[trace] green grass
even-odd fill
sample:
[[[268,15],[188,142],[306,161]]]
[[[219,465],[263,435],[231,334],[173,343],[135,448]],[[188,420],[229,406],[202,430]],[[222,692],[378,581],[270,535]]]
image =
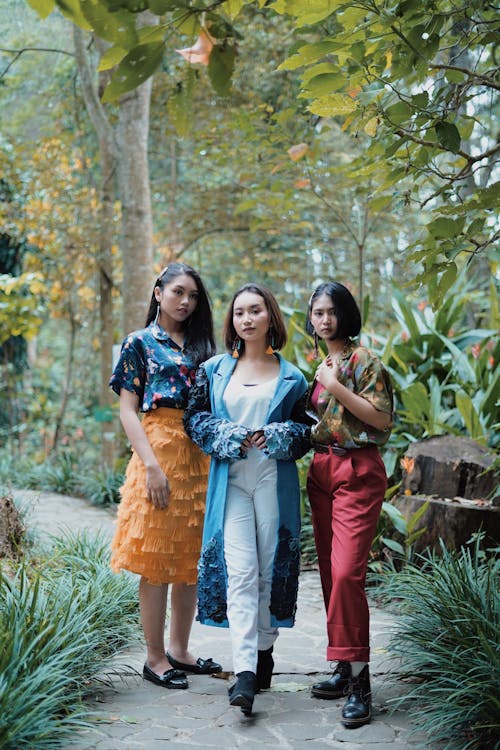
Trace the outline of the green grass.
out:
[[[12,576],[0,570],[0,640],[2,644],[0,655],[0,746],[4,750],[27,748],[40,750],[64,747],[75,730],[89,725],[90,713],[83,700],[95,679],[105,671],[107,662],[121,647],[137,639],[137,600],[136,583],[129,575],[114,575],[109,568],[108,543],[101,538],[92,539],[84,534],[57,539],[48,556],[26,559]]]
[[[500,605],[499,586],[500,560],[496,551],[490,550],[488,556],[480,548],[480,539],[458,551],[449,551],[443,545],[439,555],[431,553],[417,557],[398,572],[393,570],[385,573],[376,593],[386,600],[395,602],[399,613],[389,649],[399,656],[404,673],[419,678],[406,695],[396,700],[396,704],[410,709],[416,727],[429,735],[434,743],[442,743],[443,750],[493,750],[500,733]]]

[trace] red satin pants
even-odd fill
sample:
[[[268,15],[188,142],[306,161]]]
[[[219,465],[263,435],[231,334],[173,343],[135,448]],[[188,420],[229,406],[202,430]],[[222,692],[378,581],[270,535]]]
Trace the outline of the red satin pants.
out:
[[[350,451],[342,456],[331,454],[315,453],[308,472],[307,489],[312,511],[312,518],[323,593],[327,615],[327,630],[328,642],[326,658],[331,661],[369,661],[369,610],[365,590],[365,582],[369,553],[376,530],[387,482],[385,468],[376,445]]]

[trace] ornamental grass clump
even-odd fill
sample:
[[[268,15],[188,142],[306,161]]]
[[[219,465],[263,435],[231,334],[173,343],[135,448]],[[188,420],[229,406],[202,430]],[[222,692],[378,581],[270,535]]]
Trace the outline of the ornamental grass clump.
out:
[[[24,559],[13,576],[0,570],[0,734],[0,746],[5,750],[24,748],[46,749],[64,747],[76,730],[89,725],[91,714],[83,699],[92,687],[92,680],[102,676],[106,669],[106,663],[121,647],[137,638],[137,604],[136,583],[126,574],[116,576],[109,569],[108,544],[100,538],[67,535],[64,539],[56,540],[48,558]]]
[[[419,678],[407,694],[395,700],[396,707],[410,708],[416,728],[427,733],[434,743],[442,743],[443,750],[475,750],[497,747],[500,727],[500,607],[499,584],[500,562],[497,550],[481,551],[479,536],[474,543],[457,551],[451,551],[442,546],[440,554],[426,553],[405,566],[400,572],[388,571],[378,586],[378,594],[397,603],[399,613],[389,648],[400,657],[404,675]]]

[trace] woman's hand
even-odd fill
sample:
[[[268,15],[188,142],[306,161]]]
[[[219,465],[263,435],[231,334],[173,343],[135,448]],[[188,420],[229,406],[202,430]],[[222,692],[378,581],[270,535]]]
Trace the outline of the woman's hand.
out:
[[[266,439],[263,430],[256,430],[251,436],[252,445],[260,450],[264,450],[267,448]]]
[[[327,356],[325,360],[320,364],[316,371],[316,378],[321,385],[327,390],[333,394],[335,390],[335,386],[339,383],[338,378],[338,362],[333,361],[330,356]]]
[[[159,464],[146,468],[146,486],[147,496],[150,502],[158,509],[163,509],[167,508],[170,491],[170,487],[168,479],[161,468]]]

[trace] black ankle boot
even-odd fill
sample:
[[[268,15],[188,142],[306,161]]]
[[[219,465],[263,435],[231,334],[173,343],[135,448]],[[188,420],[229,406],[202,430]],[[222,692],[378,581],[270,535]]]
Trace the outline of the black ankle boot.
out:
[[[360,726],[369,723],[371,719],[371,691],[368,665],[366,665],[357,677],[352,677],[349,681],[348,694],[348,698],[342,710],[342,724],[347,728],[351,728]]]
[[[256,677],[256,694],[262,689],[267,689],[270,687],[274,663],[272,656],[273,650],[273,645],[268,650],[258,650],[258,657]]]
[[[328,679],[313,685],[311,691],[312,695],[319,698],[328,699],[333,699],[341,697],[347,694],[348,687],[351,674],[350,662],[339,661],[334,672]]]
[[[246,715],[250,715],[252,711],[253,702],[256,689],[256,674],[250,671],[242,671],[236,675],[237,680],[228,691],[229,697],[229,702],[231,706],[237,706],[241,707],[241,711]]]

